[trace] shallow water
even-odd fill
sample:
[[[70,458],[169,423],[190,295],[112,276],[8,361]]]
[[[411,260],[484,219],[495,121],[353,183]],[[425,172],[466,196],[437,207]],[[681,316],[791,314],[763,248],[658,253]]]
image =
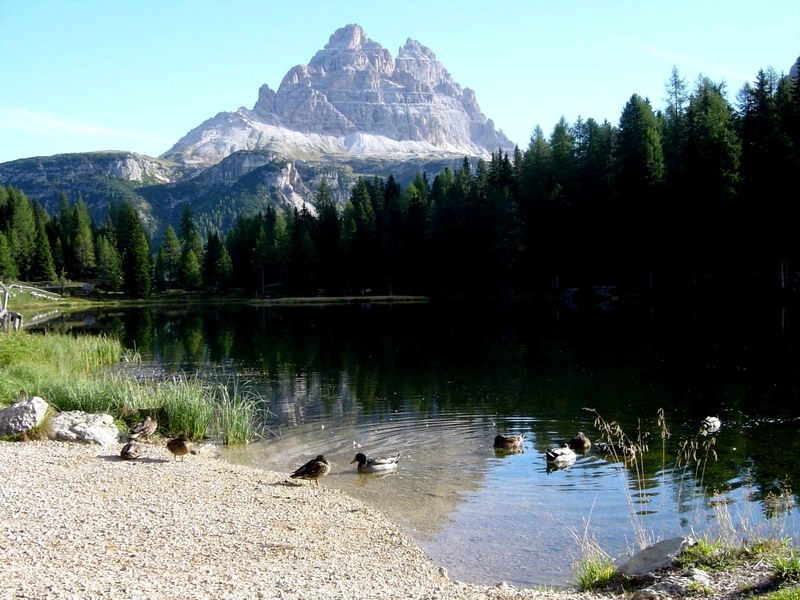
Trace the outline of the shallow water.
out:
[[[635,307],[606,312],[538,309],[525,305],[503,314],[472,306],[366,306],[352,307],[264,309],[239,307],[213,311],[144,310],[76,315],[50,327],[81,327],[118,334],[128,347],[136,347],[148,368],[157,373],[182,371],[241,384],[269,399],[270,413],[262,419],[263,442],[225,450],[227,460],[288,473],[321,452],[333,462],[332,472],[322,482],[370,503],[399,523],[453,578],[481,583],[562,584],[573,580],[572,559],[579,554],[578,538],[592,537],[614,557],[627,551],[642,536],[649,539],[683,533],[721,530],[727,515],[763,530],[780,528],[787,536],[797,534],[798,514],[773,499],[786,487],[796,489],[798,358],[790,318],[781,312],[779,326],[771,307],[759,307],[745,320],[717,310],[663,315]],[[549,470],[543,453],[581,430],[599,437],[586,406],[594,408],[607,420],[617,419],[632,438],[639,428],[655,433],[640,468],[591,452],[564,470]],[[674,458],[682,440],[694,440],[702,417],[718,413],[724,426],[713,439],[717,460],[702,460],[676,466]],[[403,454],[398,471],[384,476],[358,475],[350,462],[358,451],[371,455]],[[491,446],[497,432],[526,433],[525,453],[498,457]],[[657,408],[664,408],[671,436],[662,443],[656,419]]]

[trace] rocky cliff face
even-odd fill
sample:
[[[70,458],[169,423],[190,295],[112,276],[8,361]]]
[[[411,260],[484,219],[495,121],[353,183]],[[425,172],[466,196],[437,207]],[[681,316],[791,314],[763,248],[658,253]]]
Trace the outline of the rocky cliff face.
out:
[[[394,60],[389,51],[369,39],[359,25],[349,25],[333,33],[325,48],[316,53],[308,65],[298,65],[287,73],[276,92],[263,84],[252,110],[242,108],[232,113],[221,113],[192,130],[163,156],[184,164],[213,164],[235,151],[267,149],[290,157],[309,158],[339,158],[355,154],[396,158],[457,155],[480,156],[498,148],[513,149],[512,144],[481,111],[473,91],[458,84],[428,48],[409,38]]]
[[[163,160],[128,152],[95,152],[87,153],[65,154],[16,160],[0,164],[0,183],[28,190],[37,189],[36,195],[47,195],[59,193],[66,185],[77,184],[98,178],[115,178],[140,185],[166,183],[173,181],[181,176],[182,170],[175,165]]]

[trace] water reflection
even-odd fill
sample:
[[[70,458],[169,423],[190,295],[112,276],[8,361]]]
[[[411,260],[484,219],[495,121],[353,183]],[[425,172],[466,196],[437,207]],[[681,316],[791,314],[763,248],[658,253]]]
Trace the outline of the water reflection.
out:
[[[748,518],[771,527],[788,515],[788,533],[797,528],[797,516],[783,492],[797,489],[798,414],[798,362],[792,314],[784,315],[784,330],[772,325],[769,309],[743,314],[733,310],[652,311],[631,307],[615,312],[549,311],[525,306],[503,315],[476,306],[447,306],[267,308],[230,307],[187,311],[175,308],[68,315],[50,327],[69,329],[78,326],[115,335],[159,370],[192,372],[226,381],[235,375],[269,400],[270,413],[263,416],[264,442],[227,450],[226,458],[287,473],[321,452],[333,462],[332,472],[324,481],[380,508],[403,526],[456,578],[488,583],[551,584],[571,580],[570,555],[577,547],[574,537],[589,532],[611,553],[621,553],[634,544],[637,530],[660,536],[717,526],[719,509],[750,511]],[[594,432],[594,415],[582,409],[590,406],[608,420],[617,419],[630,438],[651,431],[650,451],[635,463],[591,452],[563,469],[549,469],[544,452],[571,439],[579,431]],[[702,418],[719,414],[724,426],[716,436],[716,460],[676,464],[681,441],[695,439]],[[382,477],[358,476],[350,462],[359,449],[370,455],[403,454],[398,472]],[[524,453],[496,456],[491,444],[498,433],[525,433]],[[663,407],[671,435],[662,439],[655,415]]]

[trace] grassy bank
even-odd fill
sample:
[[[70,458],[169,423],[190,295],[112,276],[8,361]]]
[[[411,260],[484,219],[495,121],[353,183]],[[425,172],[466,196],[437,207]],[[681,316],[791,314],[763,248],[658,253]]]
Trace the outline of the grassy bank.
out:
[[[785,518],[795,507],[794,493],[786,487],[780,494],[768,493],[763,501],[766,520],[757,518],[753,504],[746,504],[743,510],[734,508],[709,487],[704,477],[710,463],[717,460],[716,435],[718,428],[710,430],[704,422],[694,436],[673,442],[663,409],[657,412],[654,432],[644,431],[641,419],[635,436],[627,436],[617,421],[607,421],[592,409],[584,409],[595,415],[594,425],[612,460],[618,465],[631,513],[632,531],[638,550],[658,541],[656,533],[644,529],[634,496],[648,494],[648,473],[655,472],[662,478],[671,477],[678,483],[674,491],[680,503],[700,491],[706,500],[694,509],[701,512],[713,506],[713,526],[698,535],[692,527],[693,543],[676,556],[672,570],[685,574],[695,570],[704,571],[716,585],[726,578],[736,583],[730,597],[751,597],[800,600],[800,552],[785,532]],[[618,571],[615,561],[589,536],[587,527],[582,536],[574,533],[582,553],[573,566],[578,590],[615,594],[637,590],[649,585],[654,579],[627,577]],[[718,597],[713,589],[696,580],[686,586],[690,596]],[[654,471],[644,466],[648,455],[659,467]],[[674,449],[675,459],[667,459]],[[670,573],[661,573],[661,579]]]
[[[137,379],[128,369],[114,369],[115,365],[126,362],[135,362],[138,358],[125,350],[118,341],[104,337],[57,334],[36,335],[23,332],[18,334],[0,335],[0,406],[11,404],[19,398],[39,395],[58,411],[79,410],[112,414],[123,431],[149,414],[158,419],[160,435],[168,436],[185,435],[195,440],[211,437],[217,438],[224,443],[244,443],[253,439],[256,417],[263,406],[260,399],[236,386],[231,391],[224,385],[179,377],[158,381]]]

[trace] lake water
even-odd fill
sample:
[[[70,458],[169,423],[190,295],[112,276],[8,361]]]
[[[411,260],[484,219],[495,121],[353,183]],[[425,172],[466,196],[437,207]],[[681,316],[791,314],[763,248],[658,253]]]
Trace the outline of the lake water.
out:
[[[681,309],[616,306],[609,310],[569,309],[519,304],[504,312],[485,305],[371,305],[320,307],[159,308],[73,314],[50,322],[47,328],[101,331],[119,336],[127,347],[136,348],[153,374],[184,372],[241,384],[269,399],[270,412],[260,425],[264,441],[225,450],[226,460],[288,473],[320,452],[334,463],[322,485],[338,488],[375,506],[401,525],[453,578],[472,582],[561,585],[573,581],[572,562],[580,553],[579,538],[592,537],[614,558],[631,549],[642,535],[649,539],[725,529],[728,517],[757,531],[796,535],[800,522],[791,491],[798,488],[800,364],[797,315],[778,305],[696,306]],[[589,407],[609,421],[617,420],[632,438],[640,430],[654,433],[639,467],[591,452],[564,470],[548,470],[544,452],[582,431],[598,439]],[[675,457],[683,440],[707,444],[711,437],[696,437],[701,419],[717,414],[724,424],[713,438],[716,457],[705,461],[702,445],[697,461],[676,465]],[[350,462],[358,450],[374,456],[402,453],[399,471],[385,476],[359,476]],[[491,443],[498,432],[525,433],[525,453],[497,457]],[[659,407],[665,414],[671,437],[662,440],[656,420]]]

